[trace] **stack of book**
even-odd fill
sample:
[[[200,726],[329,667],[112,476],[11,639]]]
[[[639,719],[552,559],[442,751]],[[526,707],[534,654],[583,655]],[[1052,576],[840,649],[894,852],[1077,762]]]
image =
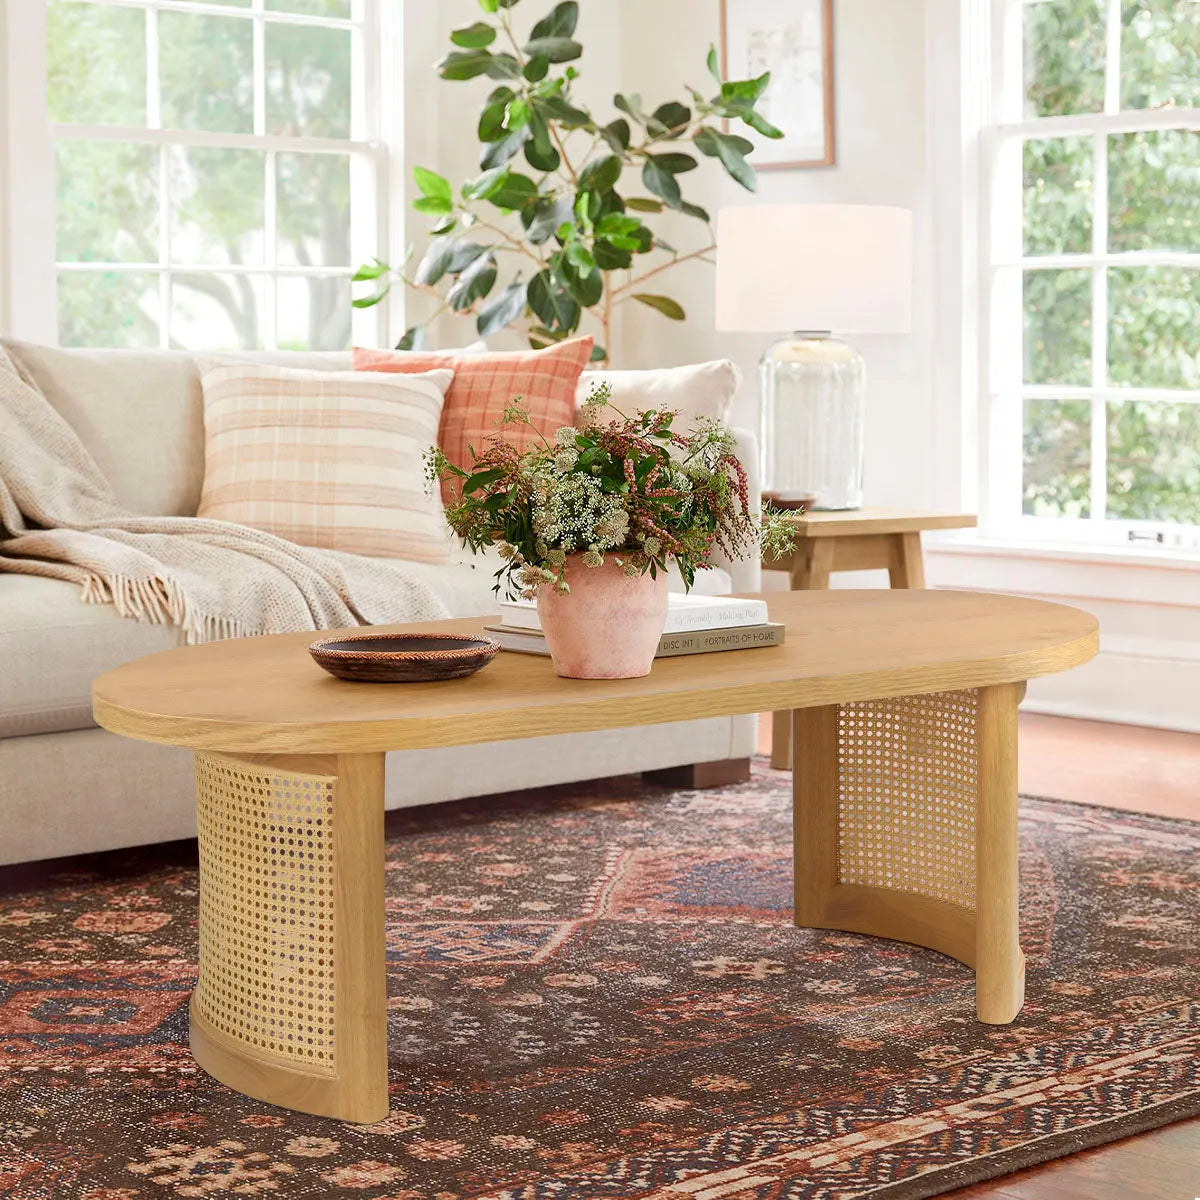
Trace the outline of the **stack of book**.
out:
[[[668,613],[656,657],[662,657],[773,646],[784,643],[785,625],[769,622],[766,603],[760,600],[704,596],[672,593],[669,598]],[[507,650],[540,655],[550,655],[534,601],[516,600],[500,602],[501,622],[485,627],[489,636]]]

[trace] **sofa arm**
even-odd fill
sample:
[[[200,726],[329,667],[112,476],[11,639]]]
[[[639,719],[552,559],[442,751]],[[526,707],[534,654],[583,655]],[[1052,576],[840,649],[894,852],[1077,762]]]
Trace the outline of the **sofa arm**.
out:
[[[732,431],[736,441],[736,452],[747,473],[751,512],[758,512],[761,506],[761,483],[757,437],[750,429],[735,427]],[[761,567],[759,554],[752,552],[749,558],[731,561],[718,551],[713,557],[713,565],[722,567],[730,574],[734,593],[761,591]]]

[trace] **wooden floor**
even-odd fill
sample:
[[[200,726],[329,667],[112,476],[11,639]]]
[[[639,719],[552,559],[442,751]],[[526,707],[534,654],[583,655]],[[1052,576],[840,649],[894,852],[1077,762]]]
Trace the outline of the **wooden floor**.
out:
[[[1020,719],[1019,777],[1021,793],[1183,818],[1200,820],[1200,735],[1189,734],[1023,713]],[[1200,1118],[1179,1123],[944,1195],[944,1200],[1200,1200]],[[769,752],[770,719],[760,720],[760,751]]]

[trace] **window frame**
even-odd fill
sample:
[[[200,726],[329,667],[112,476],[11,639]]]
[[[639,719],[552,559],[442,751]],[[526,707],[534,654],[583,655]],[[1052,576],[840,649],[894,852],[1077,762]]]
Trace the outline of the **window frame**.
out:
[[[979,362],[983,406],[979,493],[982,535],[1010,541],[1200,551],[1200,526],[1157,520],[1107,519],[1107,424],[1109,403],[1139,401],[1200,404],[1200,389],[1117,386],[1108,381],[1108,270],[1116,266],[1181,267],[1200,271],[1200,252],[1108,251],[1108,149],[1110,136],[1124,133],[1176,130],[1200,132],[1200,108],[1120,110],[1121,0],[1105,0],[1105,88],[1102,112],[1033,118],[1024,116],[1024,20],[1026,8],[1057,0],[990,0],[981,138],[981,264]],[[1091,244],[1083,254],[1026,255],[1023,242],[1023,148],[1024,141],[1067,136],[1090,137],[1092,157]],[[1090,407],[1089,516],[1077,518],[1028,517],[1023,511],[1024,404],[1026,399],[1086,400]],[[1041,269],[1079,269],[1091,272],[1091,334],[1090,377],[1086,386],[1027,384],[1023,377],[1024,272]]]
[[[75,0],[105,8],[133,8],[147,13],[147,122],[145,127],[51,122],[48,117],[46,86],[46,0],[7,0],[2,61],[8,77],[6,135],[0,158],[5,170],[5,261],[0,321],[14,336],[51,345],[58,345],[57,281],[59,271],[155,272],[159,280],[159,349],[169,348],[172,277],[180,274],[247,275],[265,280],[262,352],[277,349],[275,279],[327,277],[350,278],[362,262],[389,258],[394,154],[399,152],[401,77],[392,67],[399,61],[400,17],[386,0],[351,0],[350,17],[336,18],[268,9],[265,0],[251,0],[245,7],[192,0]],[[151,262],[59,262],[55,252],[55,144],[59,140],[136,143],[158,147],[160,187],[158,197],[158,260]],[[163,128],[154,101],[158,89],[152,48],[158,13],[191,13],[251,22],[254,30],[254,133],[227,133]],[[165,183],[167,159],[174,147],[257,150],[264,155],[264,240],[261,264],[171,262],[171,198]],[[267,134],[266,129],[265,30],[268,23],[348,30],[353,58],[350,137],[346,139]],[[278,263],[274,226],[275,159],[278,153],[338,154],[349,157],[351,175],[350,260],[345,266],[317,267]],[[351,309],[351,341],[357,344],[380,345],[402,315],[386,300],[373,309]]]

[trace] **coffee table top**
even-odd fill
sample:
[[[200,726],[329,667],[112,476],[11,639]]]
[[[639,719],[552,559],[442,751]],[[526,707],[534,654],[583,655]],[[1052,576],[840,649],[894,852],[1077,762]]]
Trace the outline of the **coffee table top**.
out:
[[[303,632],[207,643],[142,657],[97,678],[92,691],[96,722],[113,732],[148,741],[212,750],[279,753],[342,753],[448,746],[820,705],[1018,681],[1075,667],[1093,657],[1098,647],[1097,621],[1091,615],[1071,607],[1010,596],[950,591],[835,591],[766,593],[771,619],[788,625],[783,646],[659,659],[645,679],[601,681],[560,680],[547,657],[505,652],[475,676],[453,681],[412,684],[343,682],[326,674],[311,659],[305,647],[322,634]],[[379,628],[480,632],[488,617]]]

